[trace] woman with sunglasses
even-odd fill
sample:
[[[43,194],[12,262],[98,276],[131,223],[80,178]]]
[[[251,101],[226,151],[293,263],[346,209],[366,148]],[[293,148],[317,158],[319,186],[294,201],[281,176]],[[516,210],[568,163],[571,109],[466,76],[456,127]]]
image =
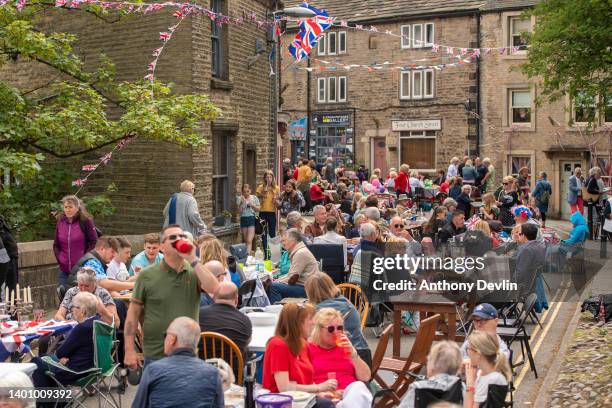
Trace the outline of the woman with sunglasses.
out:
[[[314,371],[314,383],[323,383],[333,377],[337,382],[337,390],[326,393],[334,401],[344,400],[344,406],[370,406],[372,397],[364,382],[369,380],[371,376],[370,368],[359,356],[344,331],[344,320],[340,312],[332,308],[322,308],[316,314],[314,320],[315,326],[308,346],[308,350]]]
[[[496,191],[495,196],[497,200],[497,204],[500,210],[499,218],[504,226],[512,226],[515,224],[513,215],[511,211],[512,208],[520,203],[518,194],[515,187],[515,180],[512,176],[508,176],[503,179],[502,186]]]
[[[264,355],[263,377],[262,386],[274,393],[288,391],[294,386],[296,391],[302,391],[310,393],[323,393],[337,390],[337,380],[329,379],[318,384],[314,383],[314,370],[308,354],[307,340],[313,329],[313,317],[316,309],[310,304],[290,303],[284,306],[279,317],[274,337],[269,340]],[[333,403],[322,395],[317,400],[317,408],[323,408],[333,407]]]

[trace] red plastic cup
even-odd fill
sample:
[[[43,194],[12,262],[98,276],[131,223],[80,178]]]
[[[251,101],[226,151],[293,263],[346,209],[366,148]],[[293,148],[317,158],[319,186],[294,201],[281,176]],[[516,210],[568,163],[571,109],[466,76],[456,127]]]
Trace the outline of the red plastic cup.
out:
[[[191,252],[193,248],[192,244],[188,241],[184,240],[177,240],[172,243],[172,245],[178,252],[182,253],[187,254]]]

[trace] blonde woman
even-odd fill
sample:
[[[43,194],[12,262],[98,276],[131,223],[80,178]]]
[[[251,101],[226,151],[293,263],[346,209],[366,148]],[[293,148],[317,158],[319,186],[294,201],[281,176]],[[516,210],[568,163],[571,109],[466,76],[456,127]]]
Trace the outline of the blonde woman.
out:
[[[487,193],[482,196],[483,205],[480,209],[480,213],[482,218],[486,221],[497,220],[499,217],[500,211],[496,204],[495,196],[491,193]]]
[[[280,194],[280,189],[275,180],[274,173],[270,170],[265,170],[263,176],[263,183],[258,186],[256,190],[256,194],[261,204],[259,215],[262,220],[266,221],[268,229],[267,234],[262,234],[264,248],[267,248],[267,235],[268,235],[272,238],[276,236],[277,221],[276,212],[276,203]]]
[[[493,247],[494,248],[498,247],[500,244],[499,238],[492,232],[490,227],[488,223],[487,222],[483,220],[478,220],[474,225],[473,229],[475,230],[482,231],[486,236],[491,238]]]
[[[314,317],[314,327],[308,345],[308,352],[313,368],[313,380],[315,384],[325,383],[329,378],[335,378],[337,382],[337,389],[326,396],[334,401],[343,399],[343,406],[370,406],[372,397],[364,382],[369,380],[371,376],[370,368],[361,358],[345,333],[344,320],[340,312],[333,308],[327,307],[319,310]],[[334,377],[329,377],[332,372]]]
[[[518,194],[516,190],[514,177],[510,176],[506,176],[503,180],[502,185],[495,193],[495,197],[497,201],[497,204],[500,209],[500,220],[504,226],[513,226],[515,222],[511,209],[520,203]]]
[[[410,166],[404,163],[400,167],[398,175],[394,178],[394,187],[397,195],[403,194],[407,194],[410,192],[409,181]]]
[[[468,352],[469,360],[465,366],[467,390],[464,397],[464,408],[477,408],[486,401],[489,385],[498,385],[507,386],[512,374],[508,360],[504,354],[500,352],[499,342],[496,335],[483,331],[475,331],[468,337]]]

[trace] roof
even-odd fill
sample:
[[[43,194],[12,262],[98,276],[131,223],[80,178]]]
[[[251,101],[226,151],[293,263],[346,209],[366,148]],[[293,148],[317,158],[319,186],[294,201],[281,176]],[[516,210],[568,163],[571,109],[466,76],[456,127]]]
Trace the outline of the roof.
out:
[[[496,11],[512,9],[521,9],[533,6],[541,2],[541,0],[486,0],[485,5],[480,9],[483,11]]]
[[[330,15],[338,19],[354,22],[361,22],[383,20],[396,20],[400,18],[406,17],[442,14],[447,14],[477,10],[485,4],[488,0],[414,0],[410,2],[403,0],[361,0],[357,1],[335,0],[314,0],[310,5],[320,9],[327,9]],[[286,7],[293,7],[298,6],[303,2],[300,0],[289,0],[283,2]]]

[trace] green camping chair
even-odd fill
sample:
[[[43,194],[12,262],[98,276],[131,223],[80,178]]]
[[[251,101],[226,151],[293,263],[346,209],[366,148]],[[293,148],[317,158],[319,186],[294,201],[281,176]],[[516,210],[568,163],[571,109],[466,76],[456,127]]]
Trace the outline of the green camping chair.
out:
[[[103,399],[104,401],[104,406],[121,407],[121,397],[118,393],[116,397],[111,393],[112,387],[111,387],[115,372],[120,365],[113,360],[115,355],[118,342],[116,341],[114,325],[109,325],[96,319],[93,323],[94,357],[94,367],[90,369],[78,372],[69,369],[51,356],[45,356],[41,359],[50,366],[62,371],[77,375],[83,375],[73,385],[64,385],[56,378],[55,373],[49,370],[45,372],[61,389],[70,389],[73,387],[78,387],[78,391],[67,405],[72,406],[84,407],[83,402],[88,396],[97,394],[99,407]],[[55,402],[57,407],[59,402]]]

